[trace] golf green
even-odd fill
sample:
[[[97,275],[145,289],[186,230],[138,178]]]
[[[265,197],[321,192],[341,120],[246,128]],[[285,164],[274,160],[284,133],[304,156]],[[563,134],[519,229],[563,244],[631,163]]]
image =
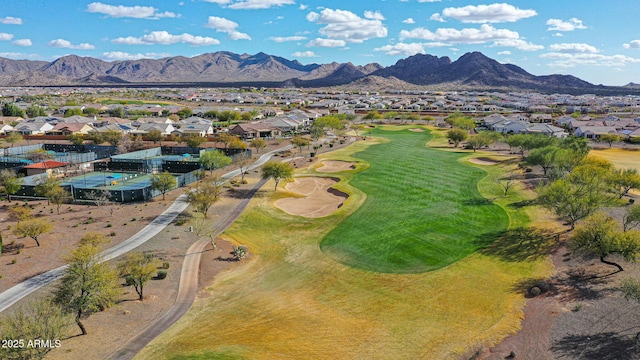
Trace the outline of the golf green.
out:
[[[367,193],[367,198],[360,208],[336,227],[322,240],[320,247],[327,256],[346,265],[370,271],[389,273],[417,273],[435,270],[454,263],[496,240],[509,225],[509,219],[504,209],[481,196],[477,187],[478,181],[486,176],[486,172],[457,160],[469,154],[445,151],[425,146],[432,136],[429,132],[386,131],[375,129],[372,135],[390,140],[354,155],[370,164],[370,168],[354,175],[351,184]]]

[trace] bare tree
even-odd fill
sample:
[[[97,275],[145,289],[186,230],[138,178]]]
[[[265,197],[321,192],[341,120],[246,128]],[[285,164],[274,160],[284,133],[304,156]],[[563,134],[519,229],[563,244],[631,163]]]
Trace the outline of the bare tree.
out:
[[[112,217],[115,210],[115,204],[110,198],[110,192],[103,188],[98,188],[98,190],[94,190],[89,192],[86,196],[89,200],[93,201],[98,208],[105,209]]]

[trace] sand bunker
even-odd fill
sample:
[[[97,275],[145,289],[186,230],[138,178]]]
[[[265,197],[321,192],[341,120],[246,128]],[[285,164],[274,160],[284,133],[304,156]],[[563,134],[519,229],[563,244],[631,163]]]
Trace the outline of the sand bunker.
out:
[[[332,160],[326,160],[322,162],[322,166],[316,169],[319,172],[329,173],[338,172],[342,171],[355,169],[355,162],[338,161]]]
[[[426,130],[419,128],[410,128],[412,129],[408,129],[409,131],[416,132],[423,132]]]
[[[311,177],[303,177],[301,178],[295,178],[294,181],[286,184],[285,189],[305,196],[302,198],[288,198],[280,199],[275,202],[275,206],[288,213],[294,215],[312,218],[318,218],[328,216],[342,206],[348,195],[330,187],[339,180],[333,178]]]
[[[480,165],[494,165],[500,162],[498,161],[487,158],[472,158],[468,160],[470,161],[469,162]]]

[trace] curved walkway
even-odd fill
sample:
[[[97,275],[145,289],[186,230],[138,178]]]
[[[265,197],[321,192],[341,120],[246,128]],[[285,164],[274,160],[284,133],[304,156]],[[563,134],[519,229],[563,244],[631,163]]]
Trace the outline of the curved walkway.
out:
[[[144,347],[184,315],[190,308],[194,302],[198,286],[198,277],[201,254],[206,246],[210,243],[209,238],[204,238],[191,245],[185,256],[180,278],[178,293],[175,302],[169,310],[154,323],[140,333],[109,358],[116,360],[131,359]],[[219,226],[214,236],[218,236],[230,226],[244,210],[256,192],[265,184],[267,180],[261,180],[254,185],[249,194],[239,202]]]
[[[141,245],[163,230],[168,225],[183,211],[187,208],[186,195],[180,195],[171,206],[144,228],[130,238],[115,246],[106,250],[101,253],[102,261],[106,261],[119,256]],[[0,312],[5,310],[19,300],[40,288],[54,281],[59,279],[63,276],[68,265],[64,265],[55,269],[40,274],[26,280],[8,289],[0,294]],[[253,164],[249,168],[250,170],[261,166],[269,160],[275,153],[292,148],[292,144],[284,147],[265,153]],[[240,174],[240,170],[234,170],[222,176],[226,180],[231,178]]]

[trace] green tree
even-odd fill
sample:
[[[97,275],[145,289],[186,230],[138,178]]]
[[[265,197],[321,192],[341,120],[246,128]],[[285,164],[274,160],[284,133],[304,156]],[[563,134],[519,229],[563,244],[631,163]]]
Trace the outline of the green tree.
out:
[[[110,116],[120,118],[126,118],[126,112],[124,108],[125,107],[119,106],[108,110],[107,111],[107,112]]]
[[[68,134],[67,138],[71,143],[72,144],[78,146],[83,144],[84,142],[84,135],[80,133],[73,133],[69,135]]]
[[[575,227],[576,221],[586,218],[602,207],[610,205],[614,203],[615,199],[610,187],[603,179],[607,179],[607,170],[591,165],[582,165],[575,168],[567,177],[551,182],[550,184],[541,186],[537,189],[539,194],[538,203],[544,207],[554,212],[557,216],[568,219],[572,231]]]
[[[217,118],[218,116],[218,111],[214,110],[209,110],[203,114],[203,118],[212,119]]]
[[[4,139],[5,142],[10,144],[12,148],[16,143],[23,141],[24,138],[23,137],[19,132],[10,132]]]
[[[109,129],[101,134],[102,140],[107,142],[111,145],[114,146],[118,146],[122,142],[124,133],[121,131],[114,129]]]
[[[613,143],[622,141],[622,136],[621,136],[617,134],[602,134],[597,140],[597,141],[602,142],[604,142],[608,144],[609,148],[611,148]]]
[[[623,231],[627,231],[636,227],[640,224],[640,205],[632,205],[626,209],[625,213],[622,219]]]
[[[61,185],[61,181],[54,178],[47,178],[43,179],[40,179],[34,188],[36,195],[46,198],[49,205],[51,200],[50,195],[53,190]]]
[[[143,300],[143,292],[144,286],[153,276],[157,271],[157,269],[160,264],[159,260],[155,259],[151,254],[146,254],[142,252],[136,251],[125,254],[122,260],[118,264],[117,268],[119,275],[127,280],[127,284],[133,285],[135,290],[139,297],[140,302]]]
[[[26,114],[28,118],[34,118],[40,116],[46,116],[46,114],[45,110],[41,107],[37,105],[30,105],[26,110]]]
[[[162,199],[165,200],[165,196],[166,192],[176,187],[177,186],[177,182],[174,176],[166,171],[162,173],[153,175],[151,179],[151,189],[159,191],[162,193],[163,197]]]
[[[81,320],[95,312],[101,311],[113,305],[120,294],[117,272],[101,259],[100,255],[101,245],[107,242],[106,238],[102,235],[97,233],[88,233],[81,238],[79,246],[73,250],[67,260],[69,264],[61,281],[54,292],[55,302],[61,306],[67,312],[75,315],[75,321],[84,336],[88,333]]]
[[[206,220],[208,211],[212,205],[219,201],[222,191],[222,185],[218,178],[213,180],[200,182],[195,186],[185,191],[187,198],[187,202],[195,208]]]
[[[240,113],[236,111],[229,110],[225,110],[225,111],[220,112],[217,117],[219,121],[223,122],[227,122],[229,127],[231,124],[231,122],[240,120],[242,117]]]
[[[84,114],[83,110],[81,108],[73,107],[75,108],[70,108],[66,109],[64,113],[64,117],[67,118],[73,116],[83,116]]]
[[[310,139],[302,136],[295,136],[290,140],[293,145],[298,147],[299,148],[299,152],[302,153],[302,148],[305,146],[309,146],[310,142]]]
[[[544,177],[546,176],[549,169],[556,165],[556,159],[555,155],[559,148],[555,146],[545,146],[545,147],[532,150],[527,157],[526,163],[531,166],[540,166],[543,170]]]
[[[620,200],[623,196],[627,195],[630,190],[635,189],[640,189],[640,175],[636,169],[617,169],[612,171],[610,179],[612,185],[618,189],[619,196]]]
[[[162,146],[162,140],[164,139],[164,135],[162,134],[161,130],[155,129],[154,129],[147,131],[146,138],[154,143],[155,145],[158,141]]]
[[[287,180],[292,178],[294,169],[292,165],[289,163],[280,162],[276,161],[270,161],[263,165],[261,171],[261,175],[262,179],[274,178],[275,184],[274,190],[276,190],[278,185],[281,180]]]
[[[39,248],[40,244],[38,239],[40,236],[51,231],[52,227],[51,223],[40,218],[32,218],[21,223],[14,228],[13,231],[17,236],[28,237],[32,238],[36,243]]]
[[[185,107],[177,111],[176,114],[181,118],[179,119],[184,119],[189,117],[193,115],[193,111],[189,108]]]
[[[192,147],[199,147],[207,141],[208,140],[204,137],[194,134],[186,134],[181,137],[181,142],[184,142],[187,146]]]
[[[325,130],[341,130],[345,128],[345,120],[341,119],[338,115],[327,115],[321,117],[314,120],[312,127],[319,128]]]
[[[100,112],[100,110],[92,107],[87,107],[82,110],[82,111],[84,115],[92,117],[98,115]]]
[[[71,193],[67,191],[61,186],[56,186],[48,192],[47,196],[50,202],[56,205],[56,209],[58,216],[60,213],[60,207],[65,201],[71,197]]]
[[[487,132],[481,132],[475,135],[474,135],[470,138],[468,142],[468,146],[472,148],[474,152],[478,149],[491,145],[494,141],[493,137]]]
[[[26,304],[21,306],[14,312],[11,315],[5,316],[0,324],[0,331],[3,339],[12,339],[24,342],[23,346],[9,347],[4,346],[0,347],[0,358],[5,359],[43,359],[47,353],[54,348],[51,346],[28,346],[28,341],[37,339],[50,340],[54,342],[53,346],[60,345],[60,339],[65,338],[69,329],[72,320],[66,315],[61,307],[53,302],[52,298],[44,297],[37,300],[33,300]]]
[[[15,205],[10,207],[9,207],[8,211],[9,213],[9,217],[17,222],[17,225],[20,225],[20,222],[23,221],[28,220],[32,218],[32,210],[29,206],[25,206]]]
[[[17,176],[13,171],[6,169],[0,171],[0,191],[6,195],[8,201],[11,201],[11,195],[15,194],[21,189],[22,185],[22,179],[17,177]]]
[[[458,147],[459,143],[466,140],[468,137],[468,131],[461,129],[452,129],[447,132],[447,137],[454,145],[454,147]]]
[[[212,173],[214,169],[222,168],[232,163],[232,159],[225,155],[221,151],[217,150],[212,151],[205,151],[200,158],[199,162],[204,168],[208,170]]]
[[[231,141],[228,145],[229,148],[232,149],[246,149],[246,143],[239,138],[234,136],[231,140]]]
[[[382,115],[376,111],[369,111],[363,118],[363,120],[375,120],[382,119]]]
[[[24,118],[25,116],[25,111],[23,110],[15,104],[13,103],[4,103],[3,107],[2,108],[2,114],[3,116],[14,117],[20,117]]]
[[[256,149],[256,153],[259,153],[259,151],[267,146],[267,144],[265,140],[261,138],[257,138],[252,140],[251,139],[250,146]]]
[[[598,257],[602,263],[616,267],[619,272],[624,271],[623,267],[619,264],[615,262],[606,260],[606,257],[617,254],[622,256],[626,260],[631,261],[635,260],[640,252],[640,233],[636,230],[631,230],[624,232],[619,230],[619,224],[611,217],[603,212],[596,212],[587,218],[580,224],[576,227],[575,232],[571,239],[571,246],[575,249],[583,253],[588,256],[594,256]]]

